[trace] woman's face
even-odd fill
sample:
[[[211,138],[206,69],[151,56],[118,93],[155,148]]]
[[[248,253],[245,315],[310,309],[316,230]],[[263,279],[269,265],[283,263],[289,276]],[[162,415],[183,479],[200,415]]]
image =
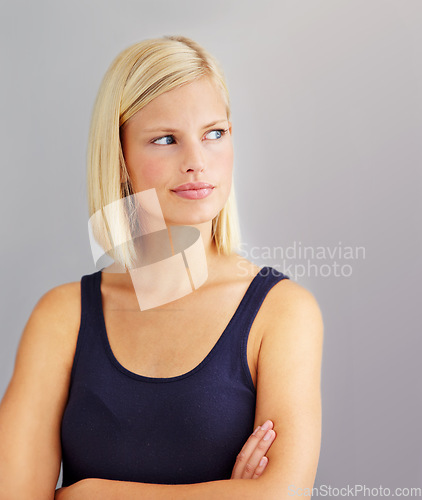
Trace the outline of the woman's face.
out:
[[[230,193],[233,167],[233,148],[231,134],[231,123],[227,119],[225,104],[221,93],[209,78],[204,77],[167,92],[153,100],[125,123],[122,129],[121,136],[123,152],[134,193],[149,189],[155,188],[165,220],[168,224],[194,225],[212,220],[224,206]],[[175,189],[184,184],[200,182],[210,184],[212,189],[180,191]]]

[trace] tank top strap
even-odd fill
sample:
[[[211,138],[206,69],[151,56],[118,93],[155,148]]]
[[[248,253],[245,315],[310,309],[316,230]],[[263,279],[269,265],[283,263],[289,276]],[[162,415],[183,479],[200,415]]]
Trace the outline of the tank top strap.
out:
[[[100,312],[98,302],[97,291],[101,277],[101,271],[96,271],[96,272],[82,276],[80,282],[81,304],[81,318],[73,364],[71,372],[71,382],[73,381],[78,359],[84,347],[89,340],[90,335],[95,331],[97,319]]]
[[[272,267],[268,266],[264,266],[255,276],[245,294],[239,306],[234,319],[242,324],[240,329],[239,329],[246,338],[254,320],[264,300],[268,293],[275,284],[284,279],[290,279],[288,275],[286,275]]]
[[[83,322],[96,321],[100,312],[100,308],[99,297],[102,297],[98,293],[100,288],[101,276],[101,270],[90,274],[82,276],[81,281],[81,323]]]
[[[265,266],[257,273],[251,282],[238,307],[227,328],[228,331],[226,335],[228,344],[225,348],[221,348],[221,355],[226,357],[225,365],[229,366],[234,363],[238,366],[232,374],[233,378],[239,378],[238,371],[244,372],[241,378],[255,395],[256,391],[252,380],[247,357],[247,347],[250,331],[255,318],[265,298],[272,287],[281,280],[290,278],[286,275],[269,266]],[[240,353],[238,357],[233,357],[230,352]]]

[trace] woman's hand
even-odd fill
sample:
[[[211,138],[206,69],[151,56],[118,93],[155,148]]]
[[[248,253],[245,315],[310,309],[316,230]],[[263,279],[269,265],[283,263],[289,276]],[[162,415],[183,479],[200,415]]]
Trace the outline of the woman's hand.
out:
[[[269,420],[262,426],[258,426],[248,439],[238,455],[232,473],[231,479],[256,479],[260,477],[264,470],[268,462],[268,458],[265,455],[276,436],[273,427],[273,422]],[[269,437],[269,439],[264,439],[264,437]]]

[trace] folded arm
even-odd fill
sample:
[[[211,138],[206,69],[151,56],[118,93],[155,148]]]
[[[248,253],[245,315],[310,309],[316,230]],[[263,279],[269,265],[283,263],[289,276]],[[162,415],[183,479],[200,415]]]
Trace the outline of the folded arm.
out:
[[[266,490],[261,478],[255,480],[233,479],[182,485],[166,485],[96,479],[87,479],[56,492],[55,500],[119,500],[123,498],[130,500],[135,499],[174,500],[204,499],[209,500],[233,500],[233,498],[241,498],[245,500],[271,499],[272,497],[265,494]]]

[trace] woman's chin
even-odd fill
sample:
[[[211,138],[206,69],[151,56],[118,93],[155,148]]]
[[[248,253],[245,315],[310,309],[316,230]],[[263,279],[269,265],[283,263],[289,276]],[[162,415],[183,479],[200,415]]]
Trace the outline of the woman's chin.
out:
[[[178,217],[174,214],[167,216],[164,214],[165,221],[167,226],[176,225],[186,225],[190,226],[203,224],[211,222],[218,214],[218,212],[214,212],[207,214],[188,213],[190,214],[180,214]]]
[[[195,226],[211,222],[213,218],[209,219],[178,219],[170,218],[172,219],[165,219],[166,225],[169,226]]]

